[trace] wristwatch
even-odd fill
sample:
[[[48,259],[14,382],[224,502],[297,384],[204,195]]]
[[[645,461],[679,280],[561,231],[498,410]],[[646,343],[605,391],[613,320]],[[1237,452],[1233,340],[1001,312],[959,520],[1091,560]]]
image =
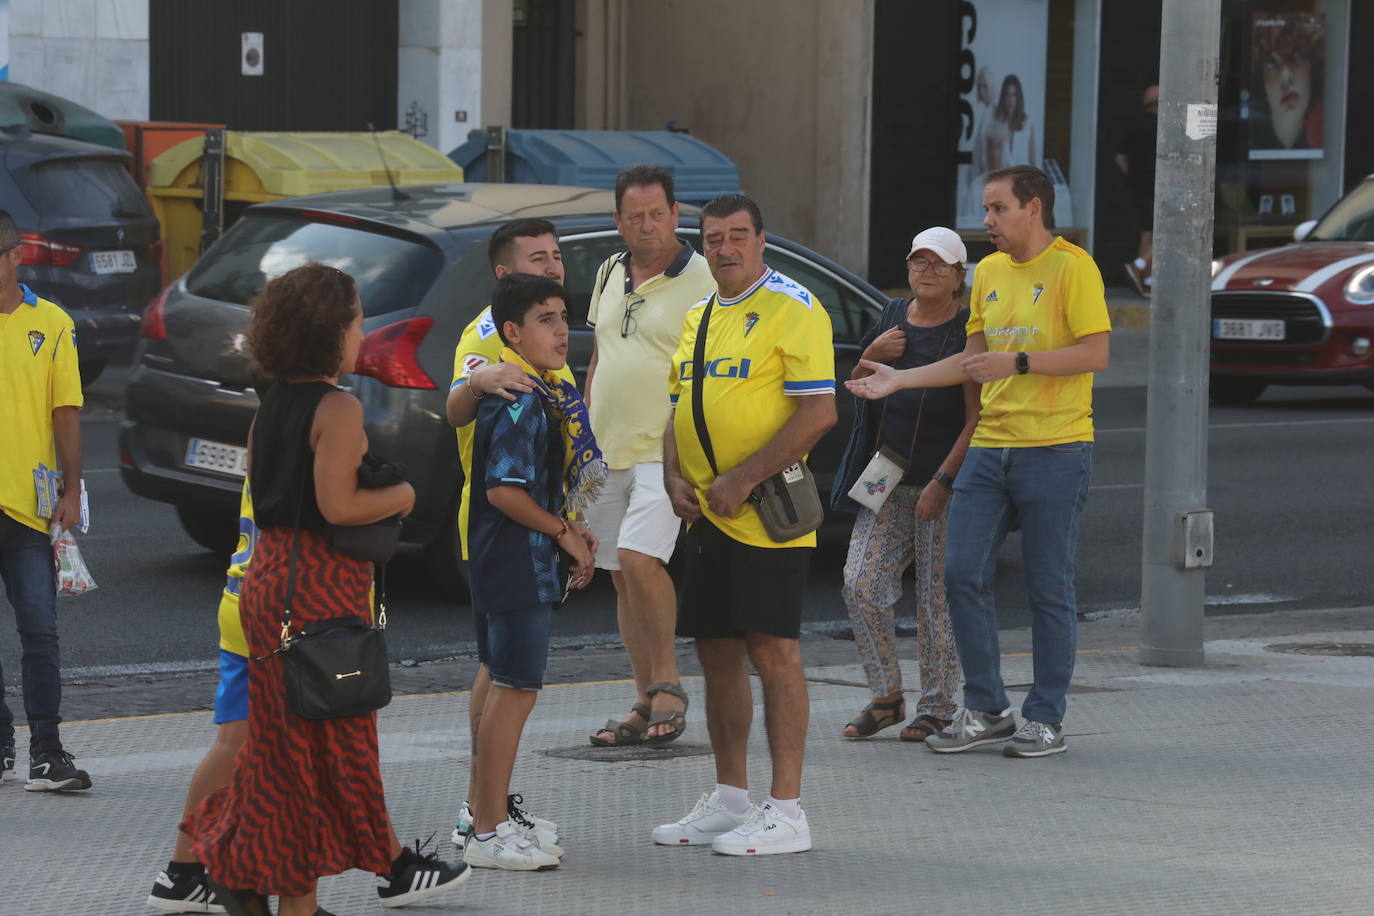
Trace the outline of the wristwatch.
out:
[[[1029,361],[1027,352],[1018,352],[1015,359],[1015,363],[1018,374],[1024,375],[1028,373],[1029,369]]]
[[[932,481],[939,484],[948,490],[952,491],[954,487],[954,478],[946,472],[938,471],[932,476]]]

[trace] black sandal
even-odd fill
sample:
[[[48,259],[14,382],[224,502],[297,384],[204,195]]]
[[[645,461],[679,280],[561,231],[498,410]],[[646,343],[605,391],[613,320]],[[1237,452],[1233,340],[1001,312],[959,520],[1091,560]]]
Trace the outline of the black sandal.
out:
[[[951,724],[951,720],[943,719],[927,714],[922,714],[901,730],[899,737],[902,741],[917,742],[924,742],[926,737],[938,733]]]
[[[603,747],[630,746],[644,743],[648,726],[641,730],[637,730],[631,725],[625,722],[617,720],[607,720],[606,725],[590,738],[592,746]],[[648,722],[652,713],[649,705],[637,701],[632,707],[632,712],[637,713]],[[615,736],[615,740],[609,740],[599,737],[604,732],[610,732]]]
[[[662,745],[677,739],[684,733],[686,725],[685,714],[689,704],[688,696],[679,684],[667,682],[656,682],[647,688],[646,693],[651,700],[660,693],[671,695],[681,700],[683,704],[682,710],[663,710],[653,713],[649,718],[645,733],[644,743],[651,745]],[[649,735],[648,732],[654,725],[671,725],[672,731],[655,736]]]
[[[905,715],[905,697],[890,701],[872,701],[862,710],[861,714],[851,721],[846,727],[852,726],[857,730],[858,735],[841,734],[845,739],[856,740],[870,737],[884,729],[901,722]],[[875,711],[889,714],[881,721],[874,715]]]

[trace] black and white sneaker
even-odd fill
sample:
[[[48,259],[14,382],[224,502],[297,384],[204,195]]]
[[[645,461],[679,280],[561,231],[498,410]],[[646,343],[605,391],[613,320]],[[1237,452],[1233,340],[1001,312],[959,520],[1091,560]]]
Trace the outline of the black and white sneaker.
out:
[[[24,789],[31,791],[69,791],[91,789],[92,782],[89,775],[75,766],[73,756],[61,749],[44,751],[31,759],[29,777]]]
[[[153,909],[170,913],[224,913],[226,908],[218,903],[214,891],[210,888],[203,869],[198,875],[174,882],[165,869],[158,874],[146,904]]]
[[[0,749],[0,784],[13,771],[15,764],[15,746],[11,742]]]
[[[471,875],[471,870],[466,863],[450,864],[439,859],[436,852],[425,854],[421,851],[428,842],[422,844],[417,840],[414,848],[404,848],[391,875],[378,876],[377,892],[380,905],[387,908],[400,907],[431,899],[465,882]]]

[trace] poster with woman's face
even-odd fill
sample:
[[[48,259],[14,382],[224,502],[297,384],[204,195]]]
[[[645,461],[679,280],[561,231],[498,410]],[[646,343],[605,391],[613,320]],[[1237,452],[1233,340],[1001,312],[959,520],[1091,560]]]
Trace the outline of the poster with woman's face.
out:
[[[1323,155],[1323,99],[1325,56],[1325,16],[1320,13],[1261,13],[1254,13],[1252,31],[1252,68],[1249,104],[1250,159],[1320,159]]]

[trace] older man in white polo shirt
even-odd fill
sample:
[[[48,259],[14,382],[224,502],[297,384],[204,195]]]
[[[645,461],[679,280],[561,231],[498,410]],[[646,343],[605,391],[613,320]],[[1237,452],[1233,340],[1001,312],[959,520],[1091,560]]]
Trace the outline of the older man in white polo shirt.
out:
[[[628,718],[610,721],[590,739],[595,746],[664,743],[678,738],[685,728],[687,699],[679,682],[674,645],[677,597],[666,567],[676,543],[680,524],[663,485],[662,439],[668,416],[669,363],[679,341],[687,311],[716,287],[704,258],[677,237],[679,207],[674,197],[672,173],[658,166],[636,165],[621,171],[616,180],[616,224],[628,250],[605,261],[597,272],[587,320],[595,329],[595,349],[585,384],[593,431],[612,472],[599,502],[587,513],[587,521],[600,543],[595,565],[611,571],[616,590],[619,628],[632,665],[637,693]]]

